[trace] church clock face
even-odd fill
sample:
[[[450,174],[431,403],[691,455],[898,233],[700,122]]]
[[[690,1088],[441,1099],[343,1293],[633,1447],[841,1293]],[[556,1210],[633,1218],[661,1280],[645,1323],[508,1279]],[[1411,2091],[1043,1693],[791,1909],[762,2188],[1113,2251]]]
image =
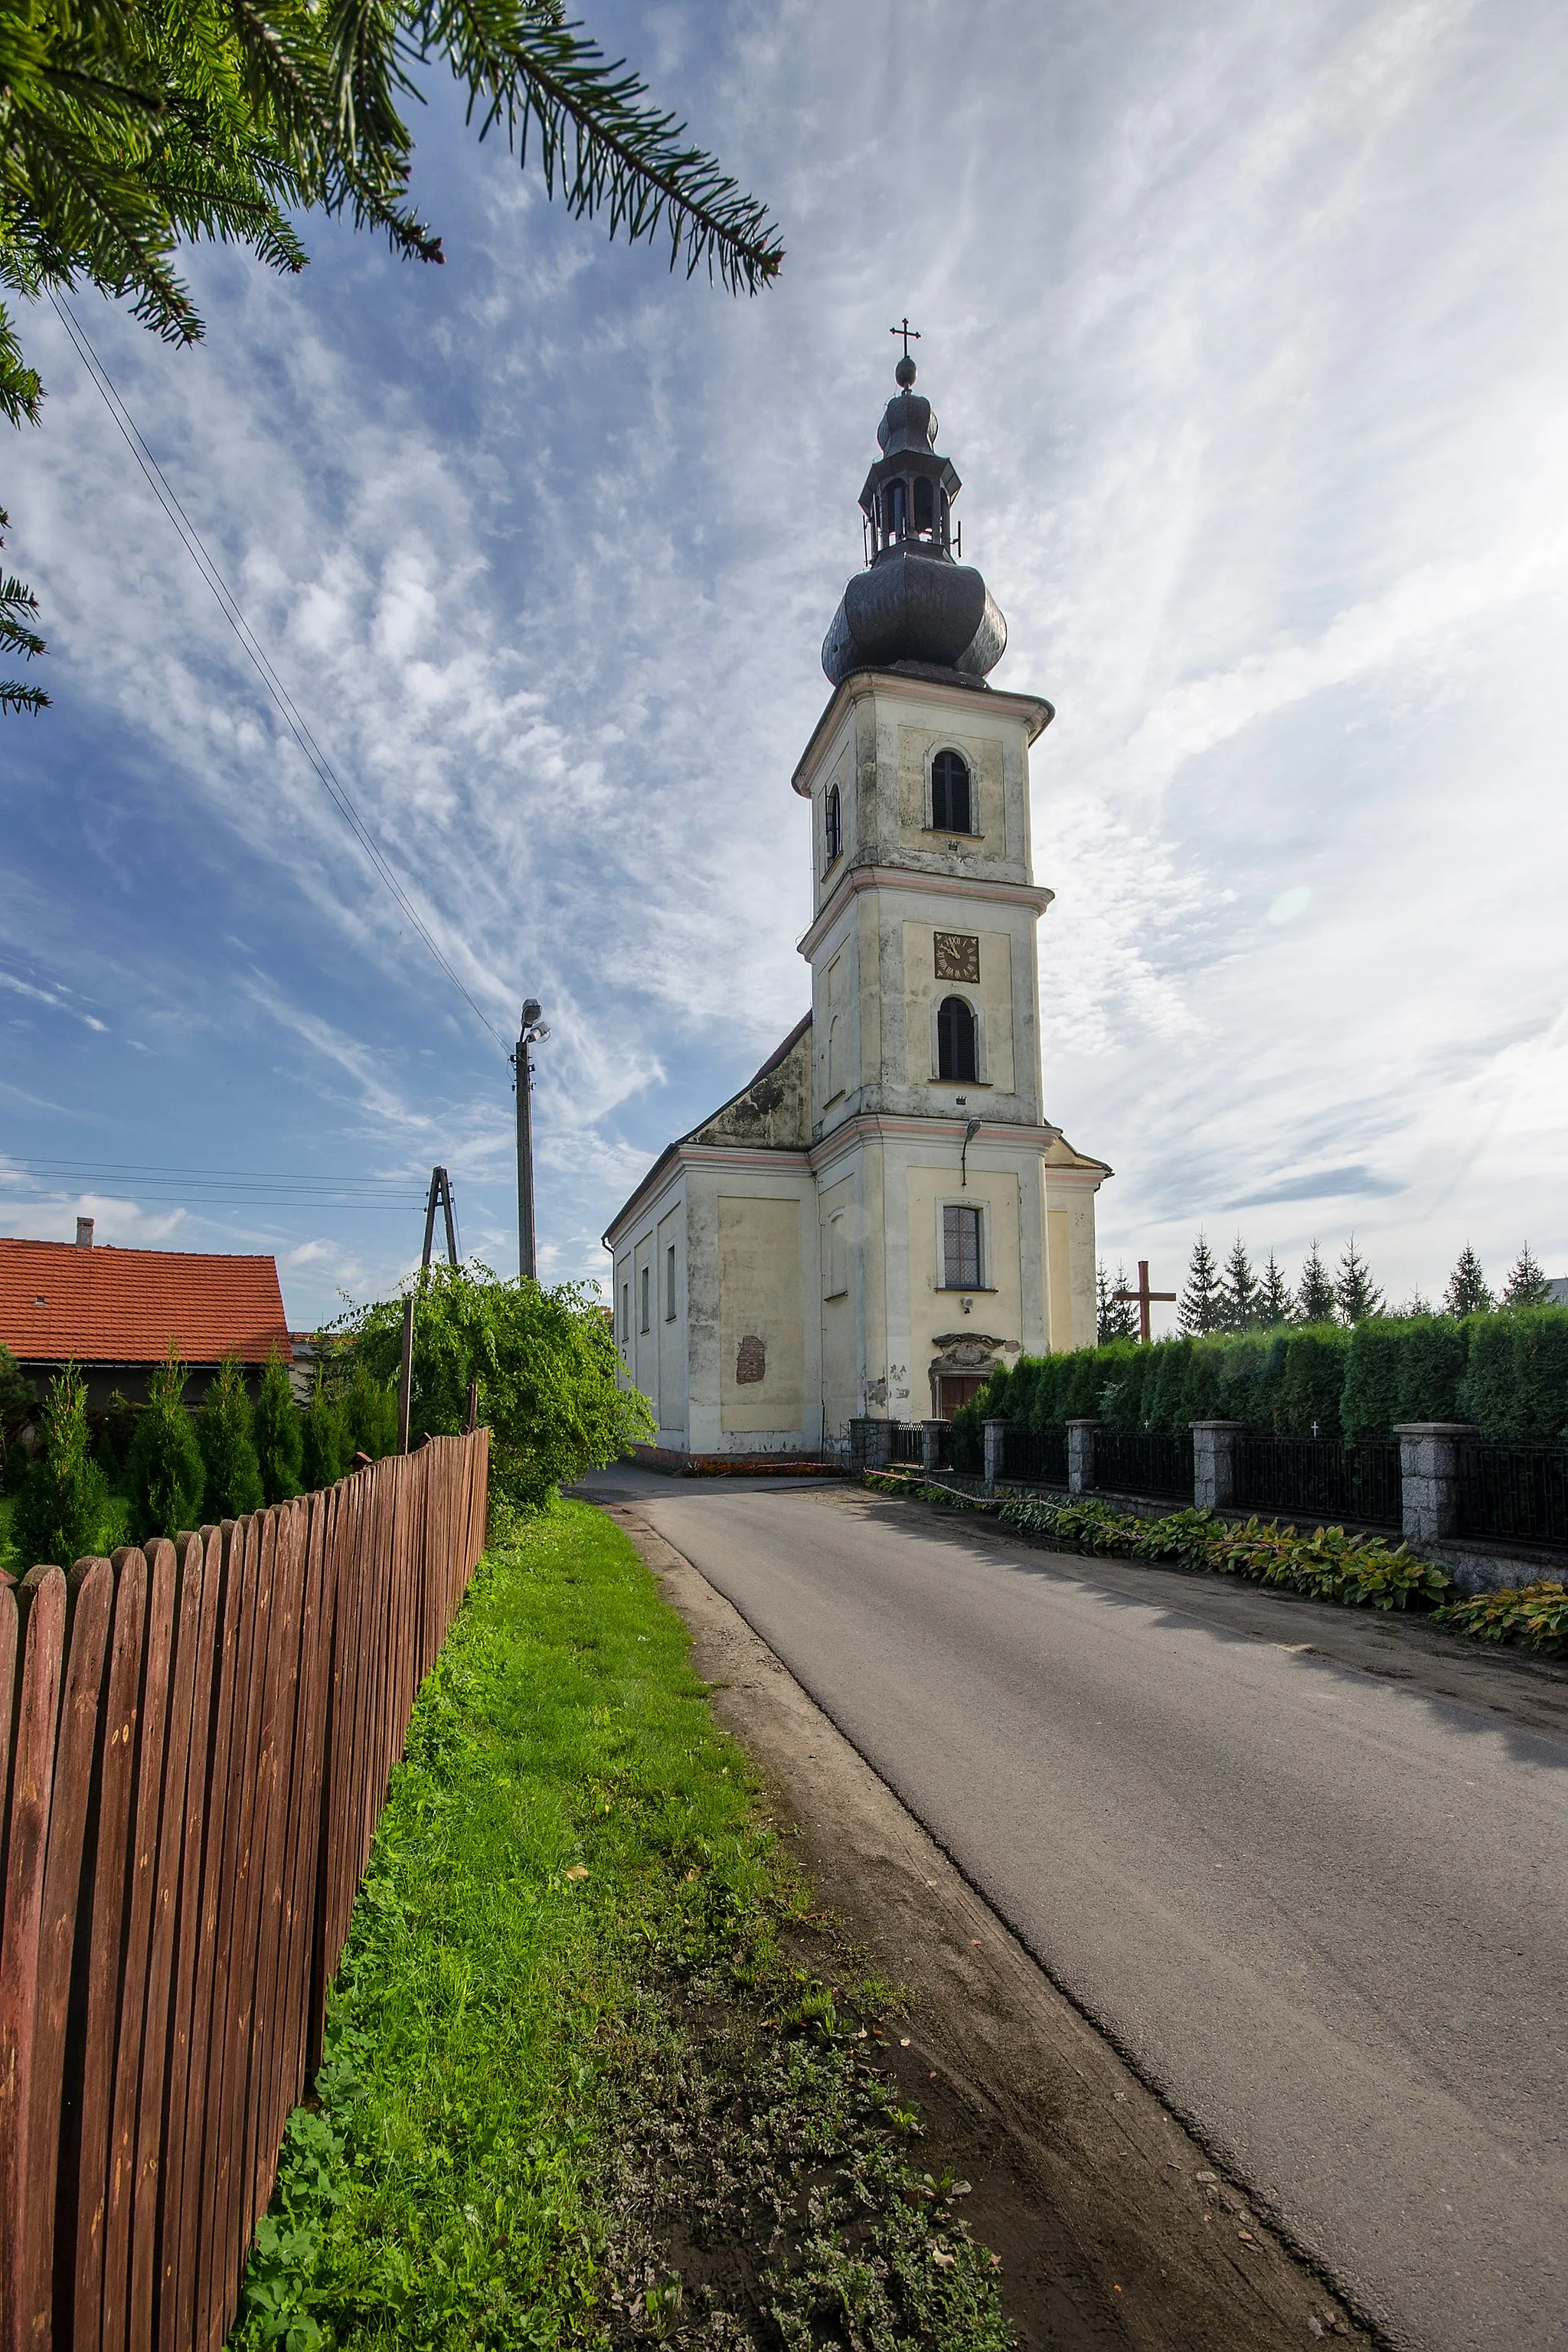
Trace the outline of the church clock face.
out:
[[[934,977],[942,980],[979,984],[979,937],[939,931],[934,934]]]

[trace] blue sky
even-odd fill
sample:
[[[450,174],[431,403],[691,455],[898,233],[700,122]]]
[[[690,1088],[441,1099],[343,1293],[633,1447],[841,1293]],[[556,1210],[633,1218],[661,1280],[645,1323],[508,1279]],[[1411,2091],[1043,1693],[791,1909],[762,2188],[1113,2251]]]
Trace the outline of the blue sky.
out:
[[[1527,1236],[1551,1274],[1568,1272],[1564,823],[1568,152],[1561,130],[1568,19],[1541,0],[1162,5],[710,0],[588,13],[778,216],[789,257],[776,290],[738,301],[563,216],[500,151],[476,148],[438,80],[420,118],[416,193],[447,241],[447,268],[419,270],[335,224],[309,223],[311,268],[289,284],[221,251],[192,258],[208,341],[174,355],[92,295],[76,311],[293,695],[468,988],[506,1041],[530,992],[552,1024],[536,1091],[542,1272],[592,1276],[601,1229],[654,1152],[738,1086],[805,1006],[806,817],[787,780],[826,694],[817,647],[860,542],[856,506],[904,310],[963,491],[964,541],[1010,621],[998,683],[1048,694],[1060,713],[1035,760],[1036,870],[1058,893],[1041,934],[1047,1106],[1074,1141],[1116,1167],[1099,1202],[1103,1254],[1178,1276],[1197,1228],[1297,1265],[1308,1242],[1356,1238],[1393,1296],[1436,1288],[1467,1238],[1498,1276]],[[516,1265],[512,1106],[506,1059],[373,877],[281,725],[47,310],[23,321],[50,390],[43,426],[0,447],[13,558],[44,601],[50,713],[0,722],[6,856],[0,868],[0,1230],[66,1237],[84,1207],[109,1241],[277,1250],[291,1320],[387,1287],[416,1255],[430,1163],[452,1169],[465,1249]],[[126,1164],[317,1177],[352,1197],[284,1200],[123,1172]],[[87,1182],[27,1172],[44,1160],[93,1170]]]

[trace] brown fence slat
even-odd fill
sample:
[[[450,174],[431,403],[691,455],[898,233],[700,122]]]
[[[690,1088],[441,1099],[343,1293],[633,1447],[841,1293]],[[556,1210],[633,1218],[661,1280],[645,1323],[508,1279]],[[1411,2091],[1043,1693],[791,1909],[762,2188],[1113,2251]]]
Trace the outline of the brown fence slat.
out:
[[[329,1493],[104,1560],[0,1579],[0,2352],[216,2352],[232,2322],[256,2219],[271,2194],[283,2127],[319,2055],[321,2021],[393,1769],[403,1754],[414,1701],[458,1609],[483,1541],[489,1433],[479,1429],[360,1472]]]
[[[34,1568],[24,1580],[17,1599],[21,1678],[11,1759],[3,1927],[0,1930],[0,2305],[7,2352],[21,2352],[26,2258],[24,2242],[26,2206],[25,2172],[31,2077],[37,2020],[39,1946],[43,1924],[47,1853],[66,1624],[67,1587],[59,1567]]]
[[[91,1909],[86,1941],[80,2102],[62,2118],[67,2132],[75,2125],[74,2154],[77,2189],[69,2205],[61,2200],[59,2224],[70,2223],[76,2346],[94,2348],[100,2344],[103,2294],[103,2257],[123,1939],[129,1906],[135,1755],[148,1581],[147,1563],[142,1550],[130,1548],[114,1554],[115,1595],[107,1699],[100,1718],[98,1798]]]
[[[74,1950],[82,1889],[91,1781],[113,1594],[113,1574],[107,1558],[79,1561],[68,1580],[68,1651],[56,1751],[37,1968],[38,2002],[27,2126],[25,2192],[28,2227],[23,2299],[24,2339],[30,2345],[47,2343],[52,2326],[57,2198]],[[5,1689],[4,1663],[0,1658],[0,1690]]]

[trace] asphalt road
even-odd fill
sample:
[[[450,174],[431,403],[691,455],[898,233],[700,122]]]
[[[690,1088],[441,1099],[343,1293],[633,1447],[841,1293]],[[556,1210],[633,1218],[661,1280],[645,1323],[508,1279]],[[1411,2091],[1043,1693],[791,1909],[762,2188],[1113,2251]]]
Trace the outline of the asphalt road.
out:
[[[1543,2352],[1568,2343],[1568,1740],[1520,1722],[1503,1665],[1476,1667],[1461,1701],[1375,1663],[1391,1633],[1333,1612],[1247,1593],[1245,1626],[1206,1614],[1214,1587],[1159,1572],[1065,1559],[830,1489],[733,1490],[637,1477],[637,1501],[661,1533],[730,1599],[1064,1988],[1205,2141],[1400,2343],[1436,2352]],[[1302,1647],[1330,1620],[1340,1654],[1329,1659]],[[1352,1664],[1356,1639],[1383,1646]]]

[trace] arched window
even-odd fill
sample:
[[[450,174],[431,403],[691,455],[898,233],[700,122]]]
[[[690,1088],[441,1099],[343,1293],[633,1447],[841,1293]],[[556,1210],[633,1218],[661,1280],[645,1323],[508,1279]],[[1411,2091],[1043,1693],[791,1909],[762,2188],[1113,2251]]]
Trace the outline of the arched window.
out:
[[[976,1026],[974,1013],[966,1000],[952,995],[942,1002],[937,1015],[938,1076],[942,1081],[975,1082],[977,1078]]]
[[[929,478],[921,476],[916,478],[914,485],[913,509],[916,531],[931,531],[935,521],[935,504],[934,485]]]
[[[886,486],[887,536],[890,541],[904,538],[908,530],[908,485],[902,478],[896,478]]]
[[[831,866],[840,855],[842,846],[842,816],[840,793],[837,784],[833,784],[826,794],[824,808],[825,857],[826,866]]]
[[[955,751],[945,750],[936,754],[931,770],[931,823],[933,829],[968,835],[973,830],[972,821],[971,775],[966,761]]]

